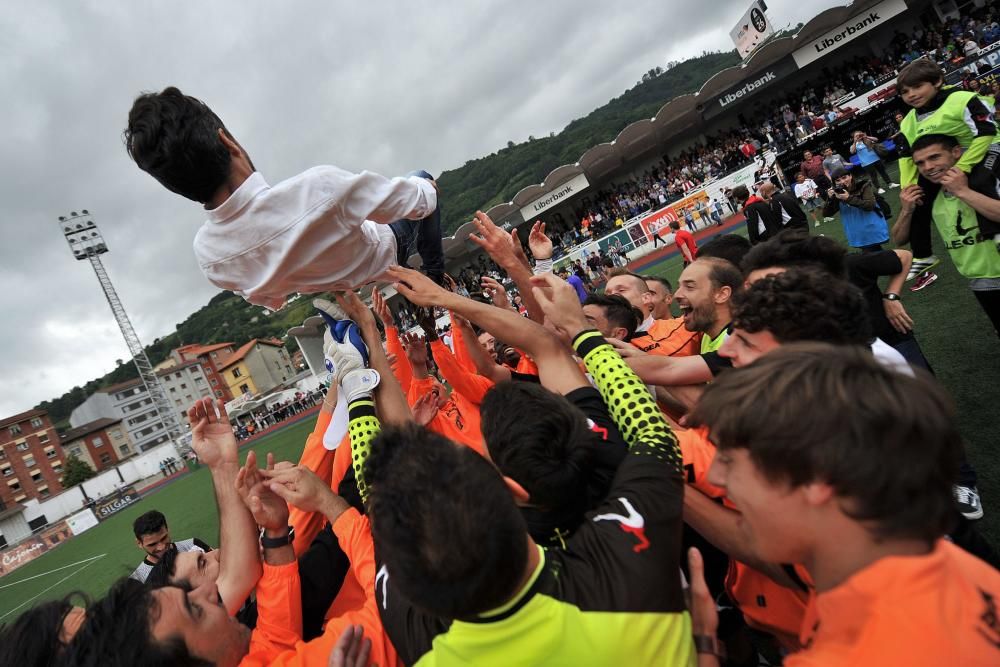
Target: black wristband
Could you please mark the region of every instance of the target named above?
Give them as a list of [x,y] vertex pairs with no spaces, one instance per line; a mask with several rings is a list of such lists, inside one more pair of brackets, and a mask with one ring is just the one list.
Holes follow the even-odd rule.
[[265,535],[264,531],[261,532],[260,543],[264,549],[271,549],[280,548],[292,544],[294,537],[294,528],[288,525],[286,535],[283,537],[270,538]]

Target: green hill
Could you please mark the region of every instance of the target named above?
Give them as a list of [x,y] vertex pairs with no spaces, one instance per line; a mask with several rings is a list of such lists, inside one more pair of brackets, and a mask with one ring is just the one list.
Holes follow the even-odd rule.
[[[519,144],[512,142],[492,155],[469,161],[461,167],[443,172],[437,180],[448,195],[441,200],[445,234],[450,234],[462,223],[469,220],[477,209],[485,210],[494,204],[509,200],[523,187],[541,182],[552,169],[575,161],[590,147],[613,139],[625,127],[636,120],[652,117],[664,103],[677,96],[697,91],[707,79],[720,70],[739,64],[740,58],[733,52],[707,53],[680,63],[668,63],[666,70],[658,67],[647,71],[635,86],[584,117],[571,122],[561,132]],[[176,327],[175,331],[154,341],[145,349],[150,360],[155,365],[166,359],[171,349],[190,343],[210,344],[231,341],[238,346],[254,338],[282,337],[288,329],[299,324],[312,313],[311,299],[301,298],[277,313],[265,316],[264,311],[230,292],[222,292]],[[98,389],[138,377],[133,363],[122,363],[104,376],[72,389],[60,397],[41,402],[36,408],[46,410],[57,428],[67,428],[70,412]],[[292,352],[296,347],[293,338],[286,343]]]

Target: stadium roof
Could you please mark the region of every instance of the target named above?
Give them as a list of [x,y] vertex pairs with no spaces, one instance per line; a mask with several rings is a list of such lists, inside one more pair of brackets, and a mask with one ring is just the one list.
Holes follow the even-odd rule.
[[[702,124],[702,105],[714,96],[745,80],[752,79],[754,75],[794,52],[804,44],[846,21],[853,16],[868,10],[883,0],[859,0],[849,5],[830,8],[816,15],[793,36],[779,38],[767,43],[740,65],[725,69],[710,77],[698,92],[679,96],[665,103],[653,118],[636,121],[624,128],[613,141],[596,145],[585,152],[576,163],[560,166],[551,171],[540,184],[527,186],[517,193],[511,201],[493,206],[486,213],[495,220],[501,220],[577,175],[584,174],[590,183],[595,183],[612,171],[644,155],[690,128]],[[457,228],[453,237],[443,240],[447,257],[458,257],[475,227],[470,221]],[[908,0],[910,8],[921,5],[920,1]]]

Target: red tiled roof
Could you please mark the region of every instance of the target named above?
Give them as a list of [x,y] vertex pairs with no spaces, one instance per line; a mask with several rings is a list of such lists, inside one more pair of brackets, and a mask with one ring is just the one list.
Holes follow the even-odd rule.
[[230,356],[220,361],[217,365],[220,370],[240,361],[253,349],[256,344],[265,344],[277,347],[283,347],[283,342],[274,338],[269,339],[254,339],[245,344],[238,349]]
[[111,425],[122,422],[122,419],[108,418],[101,418],[99,419],[61,433],[60,437],[62,441],[67,442],[74,440],[103,429]]
[[114,393],[123,389],[129,388],[141,383],[140,379],[136,378],[134,379],[115,384],[99,389],[97,393],[104,393],[109,394]]
[[46,410],[32,409],[0,420],[0,428],[9,425],[27,420],[33,417],[47,415]]
[[199,356],[228,347],[232,347],[236,344],[232,342],[221,343],[208,345],[192,344],[176,348],[175,351],[184,356]]

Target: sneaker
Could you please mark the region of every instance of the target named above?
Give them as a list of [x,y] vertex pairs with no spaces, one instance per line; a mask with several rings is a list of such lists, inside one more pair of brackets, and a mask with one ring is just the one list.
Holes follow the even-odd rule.
[[939,259],[935,256],[932,255],[926,258],[914,259],[907,276],[906,281],[912,280],[921,274],[928,271],[939,263]]
[[934,273],[928,272],[921,275],[914,283],[911,287],[911,291],[915,292],[923,289],[936,281],[939,277]]
[[969,520],[977,520],[982,518],[984,514],[977,488],[957,485],[952,487],[957,508],[964,517]]
[[834,218],[832,217],[824,217],[823,221],[826,222],[830,222],[834,220]]
[[890,189],[900,188],[900,184],[898,183],[890,183],[889,186]]
[[819,227],[821,223],[818,220],[814,222],[814,227]]
[[887,191],[883,188],[879,188],[878,190],[878,194],[885,194],[886,192]]

